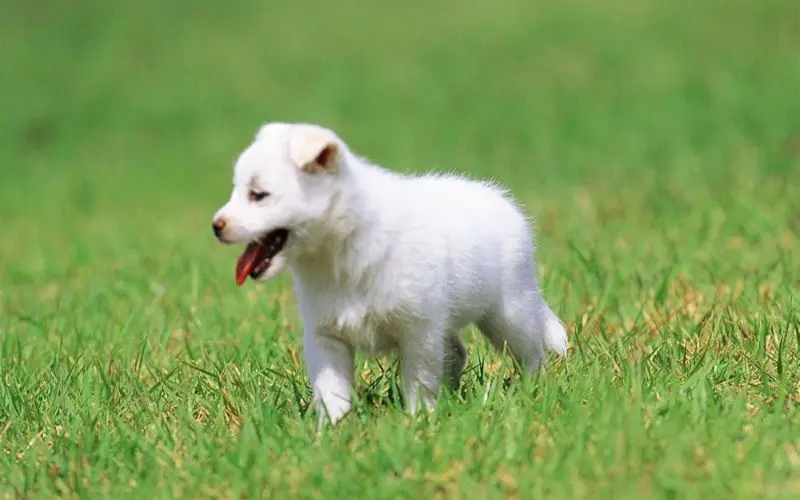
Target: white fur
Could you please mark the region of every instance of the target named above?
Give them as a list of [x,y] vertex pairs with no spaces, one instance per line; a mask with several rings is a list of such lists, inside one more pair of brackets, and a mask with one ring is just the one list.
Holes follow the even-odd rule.
[[[373,355],[397,349],[401,357],[404,393],[408,410],[415,412],[420,398],[427,408],[432,408],[441,382],[456,386],[467,356],[458,332],[468,324],[474,323],[498,348],[505,346],[527,371],[536,372],[542,363],[544,347],[565,356],[568,341],[564,326],[545,301],[539,289],[535,269],[533,236],[528,220],[506,192],[497,186],[452,175],[405,176],[381,168],[355,155],[333,131],[311,124],[270,123],[264,126],[236,163],[232,196],[214,217],[226,223],[220,239],[228,243],[252,241],[274,228],[285,227],[291,231],[288,242],[260,280],[271,279],[287,266],[291,270],[304,327],[304,350],[317,408],[335,423],[351,409],[354,348]],[[271,193],[261,202],[248,201],[247,191],[253,187]],[[330,145],[334,154],[315,165],[315,156]]]

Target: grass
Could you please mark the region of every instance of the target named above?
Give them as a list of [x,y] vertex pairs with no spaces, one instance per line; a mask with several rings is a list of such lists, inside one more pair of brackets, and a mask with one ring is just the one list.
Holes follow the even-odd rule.
[[[0,498],[54,497],[473,498],[787,498],[800,496],[800,70],[800,16],[792,1],[525,0],[385,4],[286,2],[10,2],[0,7],[0,212],[4,225],[0,249]],[[569,325],[571,352],[536,381],[518,378],[509,361],[469,330],[469,365],[460,394],[443,394],[436,414],[412,418],[404,415],[396,396],[396,359],[358,360],[359,404],[342,424],[317,437],[290,281],[285,276],[261,287],[233,285],[235,250],[217,245],[210,232],[210,217],[227,196],[232,160],[267,120],[319,121],[338,130],[358,151],[395,170],[449,169],[494,178],[508,185],[537,219],[540,270],[546,297]]]

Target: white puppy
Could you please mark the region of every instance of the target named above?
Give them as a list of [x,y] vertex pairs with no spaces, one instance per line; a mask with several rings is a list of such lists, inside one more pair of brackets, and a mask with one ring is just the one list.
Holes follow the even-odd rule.
[[304,328],[304,352],[317,409],[335,423],[350,410],[354,376],[354,348],[373,355],[396,349],[400,353],[406,409],[414,413],[420,400],[431,410],[441,382],[457,386],[467,356],[459,331],[473,322],[498,349],[506,345],[516,360],[530,372],[538,371],[546,348],[565,356],[568,339],[563,325],[542,297],[535,273],[533,234],[520,208],[498,186],[445,175],[407,176],[387,171],[354,154],[332,130],[309,124],[270,123],[262,127],[255,139],[236,161],[231,199],[214,215],[213,230],[222,243],[248,243],[237,265],[237,282],[271,279],[287,266],[291,270]]

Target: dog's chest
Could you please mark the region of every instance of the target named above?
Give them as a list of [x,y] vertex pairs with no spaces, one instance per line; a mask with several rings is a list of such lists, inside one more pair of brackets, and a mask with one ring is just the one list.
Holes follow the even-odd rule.
[[363,294],[353,294],[335,293],[318,290],[307,298],[308,312],[312,317],[319,333],[337,338],[368,354],[382,354],[395,348],[402,340],[405,322],[400,311],[383,303],[374,296],[370,297]]

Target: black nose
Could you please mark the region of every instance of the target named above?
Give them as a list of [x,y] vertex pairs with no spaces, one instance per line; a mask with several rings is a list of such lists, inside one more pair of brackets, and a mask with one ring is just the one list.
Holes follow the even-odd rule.
[[217,219],[212,222],[212,227],[214,234],[217,238],[221,237],[222,230],[224,229],[225,225],[225,221],[221,219]]

